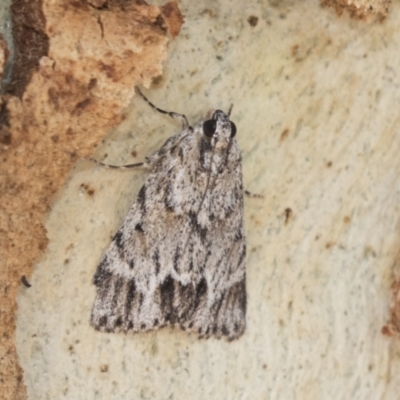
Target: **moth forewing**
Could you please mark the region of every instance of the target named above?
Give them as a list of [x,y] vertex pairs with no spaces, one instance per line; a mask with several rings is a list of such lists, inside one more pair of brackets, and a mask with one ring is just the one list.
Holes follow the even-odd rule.
[[107,332],[137,332],[151,330],[170,325],[198,333],[200,337],[224,337],[230,341],[242,335],[245,329],[246,303],[245,262],[246,249],[243,219],[243,190],[241,164],[241,153],[235,138],[236,127],[227,114],[219,110],[215,111],[211,118],[192,127],[188,126],[186,116],[160,110],[142,95],[152,107],[182,121],[182,131],[168,139],[164,145],[145,161],[151,172],[122,224],[102,258],[93,280],[97,292],[91,316],[91,323],[95,329]]

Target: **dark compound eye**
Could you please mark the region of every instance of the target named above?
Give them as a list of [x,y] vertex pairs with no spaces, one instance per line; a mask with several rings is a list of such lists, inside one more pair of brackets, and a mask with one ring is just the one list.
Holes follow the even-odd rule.
[[203,127],[203,131],[205,135],[206,136],[211,138],[215,133],[216,129],[216,121],[214,120],[208,120],[204,122]]
[[236,125],[232,122],[230,122],[231,126],[231,137],[233,138],[236,134],[237,130]]

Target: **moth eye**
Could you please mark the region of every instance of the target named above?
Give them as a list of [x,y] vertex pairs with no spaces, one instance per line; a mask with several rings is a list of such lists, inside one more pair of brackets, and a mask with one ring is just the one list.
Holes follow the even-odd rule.
[[203,131],[205,135],[206,136],[211,138],[215,133],[216,129],[216,121],[214,120],[208,120],[204,122],[203,127]]
[[230,122],[231,126],[231,138],[233,138],[236,134],[237,130],[236,125],[232,122]]

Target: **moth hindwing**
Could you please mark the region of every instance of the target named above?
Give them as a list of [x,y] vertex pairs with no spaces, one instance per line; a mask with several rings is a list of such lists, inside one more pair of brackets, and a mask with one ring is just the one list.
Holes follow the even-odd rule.
[[245,263],[246,248],[243,217],[243,189],[241,163],[241,153],[235,138],[236,126],[223,111],[216,110],[210,119],[190,127],[185,116],[158,109],[142,95],[152,107],[182,121],[182,131],[168,139],[158,151],[146,159],[144,166],[151,170],[148,177],[101,261],[94,276],[93,282],[96,287],[96,297],[91,315],[91,324],[95,329],[107,332],[137,332],[153,330],[168,325],[177,326],[184,330],[197,332],[200,337],[212,336],[232,340],[241,336],[245,329],[246,302]]

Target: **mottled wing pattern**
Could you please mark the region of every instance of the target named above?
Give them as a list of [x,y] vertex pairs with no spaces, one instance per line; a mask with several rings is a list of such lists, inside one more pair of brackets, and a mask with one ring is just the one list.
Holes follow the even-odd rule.
[[246,248],[243,221],[243,194],[240,150],[234,137],[221,147],[203,133],[203,125],[199,124],[193,128],[187,128],[179,134],[170,138],[159,151],[146,160],[151,172],[97,269],[94,278],[97,293],[91,316],[91,323],[96,329],[108,332],[121,331],[137,332],[155,329],[167,325],[178,326],[184,330],[195,331],[202,337],[225,337],[230,340],[237,338],[244,332],[246,308],[245,265]]

